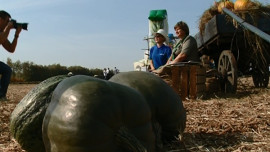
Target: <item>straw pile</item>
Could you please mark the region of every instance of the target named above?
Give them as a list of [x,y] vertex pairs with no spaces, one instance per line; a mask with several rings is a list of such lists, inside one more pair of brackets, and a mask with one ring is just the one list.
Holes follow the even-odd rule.
[[[266,42],[261,38],[259,36],[248,30],[243,30],[246,43],[250,46],[249,54],[254,58],[253,62],[255,65],[259,65],[259,67],[258,67],[260,71],[265,71],[266,68],[268,71],[268,68],[270,61],[269,62],[270,56],[270,52],[269,50],[270,44]],[[258,20],[260,18],[265,18],[270,20],[270,5],[266,6],[264,6],[259,3],[254,3],[253,7],[252,8],[254,9],[249,9],[248,11],[244,11],[236,12],[235,13],[243,19],[245,20],[247,17],[248,14],[249,16],[250,18],[251,16],[251,21],[246,20],[252,25],[257,26]],[[234,24],[237,28],[239,26],[235,21]]]
[[205,10],[199,20],[199,28],[200,34],[203,34],[203,32],[205,28],[205,24],[210,20],[216,15],[219,14],[217,5],[214,5],[209,8],[210,9]]
[[[255,17],[256,16],[259,14],[263,15],[267,15],[270,10],[270,5],[266,5],[266,6],[263,5],[259,2],[258,1],[254,1],[250,0],[252,3],[252,5],[248,5],[247,8],[247,10],[236,10],[232,9],[233,12],[243,17],[243,14],[247,12],[253,16]],[[210,8],[204,11],[202,15],[199,19],[199,27],[198,27],[201,34],[202,34],[205,28],[205,24],[216,15],[218,14],[222,14],[223,12],[218,11],[218,7],[220,3],[223,3],[223,0],[218,1],[220,2],[215,2],[214,5],[210,6]]]
[[[241,78],[238,82],[239,88],[238,86],[237,94],[224,94],[220,93],[209,95],[207,100],[197,100],[183,101],[187,111],[187,127],[184,136],[183,142],[176,141],[176,142],[170,145],[170,149],[177,149],[180,151],[270,151],[270,89],[255,89],[251,82],[251,77]],[[179,149],[179,144],[182,145]]]

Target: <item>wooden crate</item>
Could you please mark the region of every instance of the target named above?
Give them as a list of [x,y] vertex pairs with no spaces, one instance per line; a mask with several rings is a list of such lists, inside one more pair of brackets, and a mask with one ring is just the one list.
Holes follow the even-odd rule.
[[206,86],[205,88],[206,76],[205,77],[206,71],[204,67],[199,65],[192,65],[186,64],[188,65],[176,66],[172,66],[171,69],[171,77],[172,83],[171,85],[174,90],[180,95],[182,100],[186,100],[187,98],[191,99],[195,99],[199,98],[204,94]]
[[206,80],[205,85],[206,83],[206,87],[205,92],[207,93],[211,93],[220,91],[220,84],[219,80],[215,77],[207,77]]

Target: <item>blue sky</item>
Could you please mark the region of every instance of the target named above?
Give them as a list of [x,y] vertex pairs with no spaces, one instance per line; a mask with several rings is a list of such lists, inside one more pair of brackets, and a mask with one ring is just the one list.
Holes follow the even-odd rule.
[[[7,52],[1,46],[0,60],[5,62],[8,57],[15,61],[19,60],[22,62],[29,61],[41,65],[60,64],[64,66],[82,66],[88,68],[98,68],[102,69],[106,67],[112,68],[116,67],[121,71],[133,71],[133,62],[137,61],[143,58],[144,51],[142,49],[147,48],[147,43],[142,39],[148,35],[148,17],[150,10],[166,9],[168,15],[169,33],[174,33],[173,27],[177,21],[184,20],[189,26],[191,35],[195,35],[198,31],[198,21],[203,12],[213,4],[214,0],[115,0],[8,0],[0,0],[1,9],[10,13],[13,18],[20,22],[29,22],[28,31],[22,31],[18,43],[15,53],[11,54]],[[10,32],[9,40],[13,40],[15,29]],[[269,0],[258,0],[264,4],[269,4]]]

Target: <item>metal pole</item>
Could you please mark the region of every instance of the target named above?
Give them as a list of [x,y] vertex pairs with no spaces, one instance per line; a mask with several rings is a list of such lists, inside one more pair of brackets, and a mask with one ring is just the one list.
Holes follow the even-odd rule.
[[239,17],[228,9],[224,7],[223,10],[226,14],[230,16],[234,19],[244,27],[247,29],[251,31],[265,40],[270,43],[270,35],[262,31],[258,28],[244,21],[243,19]]

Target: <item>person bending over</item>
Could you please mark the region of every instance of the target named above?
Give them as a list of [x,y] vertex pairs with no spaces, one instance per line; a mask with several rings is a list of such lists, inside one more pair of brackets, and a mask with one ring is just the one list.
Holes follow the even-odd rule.
[[[2,45],[5,50],[11,53],[15,52],[19,35],[22,29],[23,28],[19,26],[16,30],[14,37],[11,43],[8,39],[8,38],[10,31],[10,30],[14,28],[13,22],[10,21],[11,17],[10,14],[5,11],[1,10],[0,11],[0,45]],[[0,82],[0,101],[8,100],[6,98],[6,96],[7,90],[10,82],[12,70],[11,69],[8,65],[3,62],[0,61],[0,73],[2,76]]]

